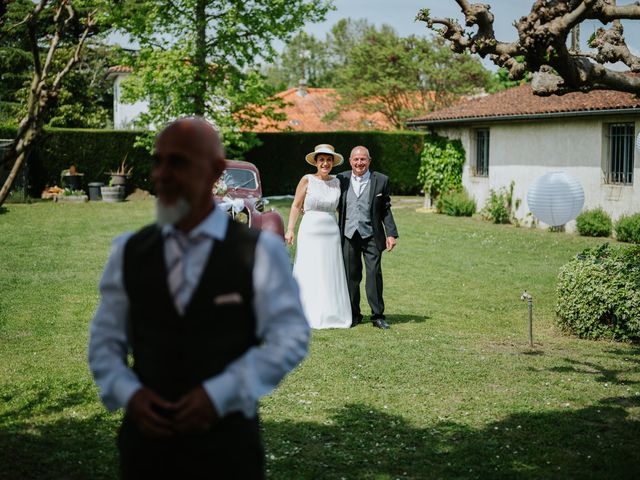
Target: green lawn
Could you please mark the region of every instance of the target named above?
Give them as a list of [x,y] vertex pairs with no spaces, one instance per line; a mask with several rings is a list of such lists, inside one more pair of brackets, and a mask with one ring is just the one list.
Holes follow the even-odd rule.
[[[415,205],[406,199],[395,199],[395,213],[401,237],[396,251],[384,257],[385,293],[390,331],[381,331],[366,323],[354,329],[314,332],[309,357],[261,407],[269,477],[274,479],[511,478],[640,478],[640,348],[633,345],[586,341],[561,335],[554,326],[555,280],[559,267],[584,248],[598,244],[600,240],[415,212]],[[151,221],[154,206],[149,200],[119,204],[10,204],[0,218],[0,478],[74,479],[115,478],[118,464],[114,438],[120,415],[107,413],[99,403],[86,363],[87,327],[98,299],[97,284],[113,236]],[[526,304],[519,299],[525,288],[534,296],[534,350],[527,346]]]

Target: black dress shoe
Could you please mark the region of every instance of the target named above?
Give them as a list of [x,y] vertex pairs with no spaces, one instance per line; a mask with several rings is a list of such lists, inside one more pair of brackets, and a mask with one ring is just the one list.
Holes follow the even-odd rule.
[[352,322],[350,327],[352,328],[355,327],[361,323],[362,319],[363,318],[354,318],[353,317]]
[[386,320],[380,319],[372,319],[372,325],[375,327],[382,329],[388,329],[390,328],[389,324],[384,321]]

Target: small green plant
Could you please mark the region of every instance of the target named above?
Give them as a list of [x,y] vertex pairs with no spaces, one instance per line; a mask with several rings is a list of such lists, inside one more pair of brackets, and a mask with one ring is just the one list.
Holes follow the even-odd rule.
[[437,212],[452,216],[472,216],[476,211],[476,200],[470,197],[466,190],[463,190],[458,192],[454,191],[442,194],[438,199],[436,203]]
[[613,225],[611,218],[608,213],[599,207],[594,209],[583,211],[576,219],[576,227],[579,234],[583,236],[598,237],[609,237],[611,234]]
[[558,276],[556,313],[559,326],[564,330],[584,338],[607,338],[615,340],[635,340],[640,338],[640,246],[624,247],[612,247],[607,243],[598,247],[585,250],[573,260],[562,267]]
[[520,207],[521,199],[515,199],[513,194],[515,185],[513,180],[508,188],[502,187],[497,191],[493,189],[490,190],[490,195],[486,202],[484,207],[481,211],[481,214],[484,219],[497,224],[503,224],[512,223],[519,227],[520,222],[515,215],[515,211]]
[[65,188],[63,192],[63,196],[81,196],[85,195],[85,192],[82,190],[74,190],[67,188]]
[[640,213],[636,213],[628,216],[621,216],[616,223],[615,228],[616,238],[620,241],[640,244]]
[[111,173],[113,175],[117,175],[130,176],[133,170],[132,166],[127,165],[126,161],[127,159],[127,155],[125,155],[125,156],[120,164],[117,169],[117,170]]

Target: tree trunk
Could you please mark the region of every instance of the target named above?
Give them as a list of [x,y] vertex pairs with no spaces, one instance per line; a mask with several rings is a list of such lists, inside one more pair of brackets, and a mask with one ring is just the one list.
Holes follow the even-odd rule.
[[206,32],[207,23],[206,14],[206,10],[207,0],[197,0],[196,6],[195,17],[196,22],[195,27],[196,39],[195,43],[194,64],[196,71],[196,77],[194,97],[194,114],[200,116],[204,116],[206,112],[207,84],[208,69],[207,58],[207,50],[206,43],[207,39]]

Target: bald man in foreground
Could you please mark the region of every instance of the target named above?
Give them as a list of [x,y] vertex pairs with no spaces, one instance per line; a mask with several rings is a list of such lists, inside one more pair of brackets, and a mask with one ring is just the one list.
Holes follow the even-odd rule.
[[[126,409],[118,440],[122,478],[263,479],[263,456],[257,412],[258,399],[271,391],[306,355],[309,333],[283,241],[271,233],[254,231],[233,221],[214,204],[210,190],[225,168],[223,148],[217,131],[201,118],[185,118],[169,124],[157,137],[153,158],[152,177],[157,196],[157,221],[134,234],[124,234],[116,239],[100,283],[101,299],[90,328],[89,362],[103,402],[109,410]],[[126,359],[131,352],[132,366]]]

